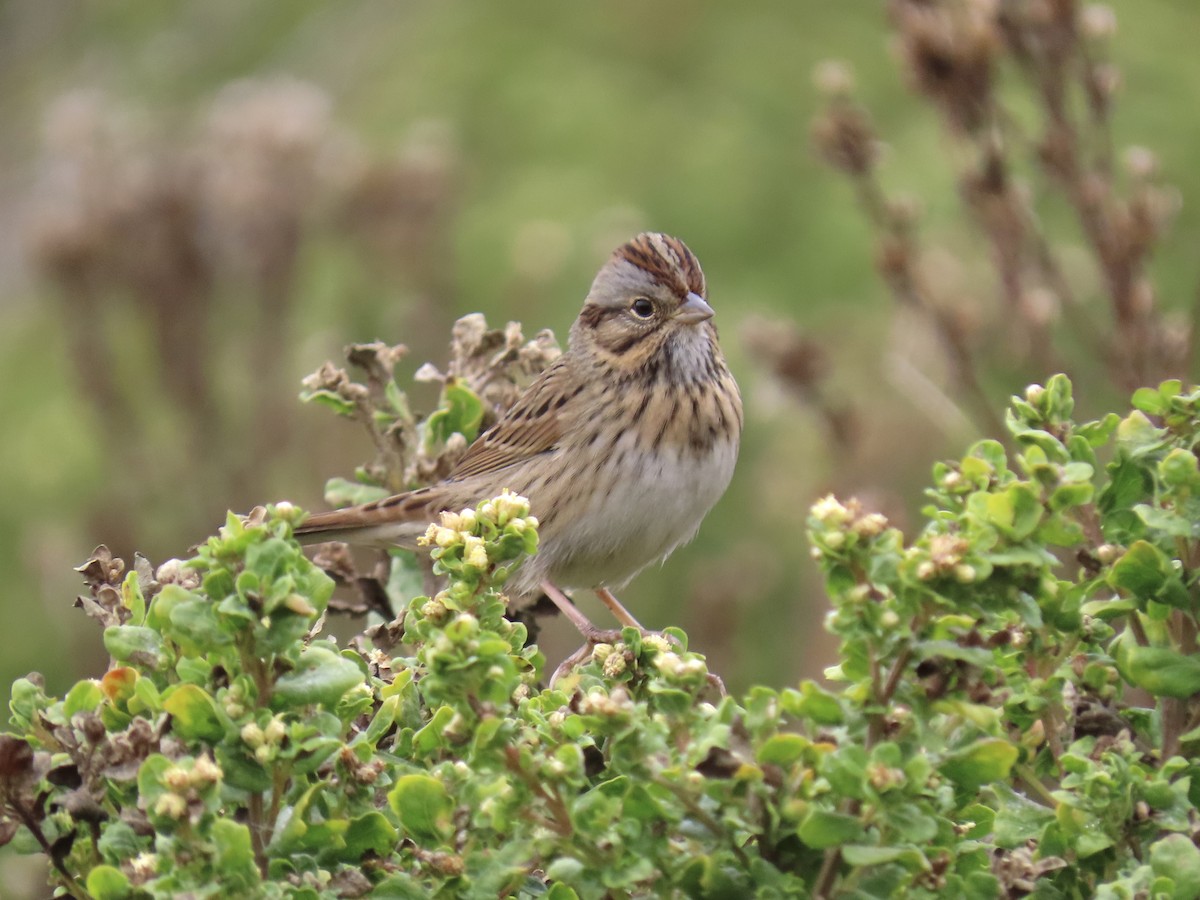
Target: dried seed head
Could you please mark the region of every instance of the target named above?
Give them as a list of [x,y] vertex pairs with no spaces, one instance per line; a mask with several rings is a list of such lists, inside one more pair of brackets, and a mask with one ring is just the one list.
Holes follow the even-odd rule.
[[835,169],[855,177],[860,177],[872,169],[878,160],[879,152],[878,144],[872,123],[863,109],[845,100],[835,100],[829,104],[825,110],[814,119],[811,129],[811,138],[816,149],[824,161]]
[[988,2],[936,5],[910,0],[892,0],[889,9],[899,52],[914,89],[930,98],[941,110],[952,128],[970,133],[976,131],[986,120],[992,100],[994,60],[1000,49],[1000,35],[996,28],[993,4]]

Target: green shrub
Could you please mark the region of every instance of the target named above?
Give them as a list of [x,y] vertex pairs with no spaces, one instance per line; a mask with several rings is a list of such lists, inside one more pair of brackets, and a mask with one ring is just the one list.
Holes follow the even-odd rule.
[[507,494],[431,526],[428,552],[447,587],[406,603],[402,643],[386,651],[362,636],[347,649],[319,636],[334,584],[290,538],[301,513],[285,503],[229,523],[188,561],[131,570],[100,552],[83,569],[114,665],[101,679],[81,681],[62,698],[47,697],[35,675],[13,684],[9,734],[0,737],[0,839],[50,858],[52,881],[63,895],[101,898],[194,896],[405,897],[980,897],[1200,897],[1195,774],[1200,733],[1197,572],[1200,561],[1200,393],[1173,382],[1135,394],[1133,412],[1076,425],[1068,379],[1060,375],[1014,399],[1008,417],[1013,449],[981,440],[960,460],[936,465],[925,527],[910,543],[881,516],[829,497],[813,506],[809,534],[834,604],[827,623],[842,644],[829,686],[755,687],[741,698],[719,696],[683,632],[645,636],[631,629],[551,687],[524,625],[504,619],[503,580],[536,545],[536,521],[523,499]]

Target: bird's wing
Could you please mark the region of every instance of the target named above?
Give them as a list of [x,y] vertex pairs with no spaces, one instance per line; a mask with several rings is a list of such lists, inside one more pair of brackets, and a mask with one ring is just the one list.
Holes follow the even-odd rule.
[[580,392],[567,364],[557,361],[545,370],[497,423],[474,442],[446,480],[439,484],[356,506],[312,515],[296,529],[295,534],[305,543],[338,540],[381,545],[411,545],[437,511],[461,502],[462,482],[483,476],[526,461],[557,446],[562,434],[562,407]]
[[581,392],[564,357],[560,357],[535,380],[518,400],[495,425],[477,439],[451,472],[447,480],[455,482],[497,471],[523,462],[555,448],[563,434],[562,407]]

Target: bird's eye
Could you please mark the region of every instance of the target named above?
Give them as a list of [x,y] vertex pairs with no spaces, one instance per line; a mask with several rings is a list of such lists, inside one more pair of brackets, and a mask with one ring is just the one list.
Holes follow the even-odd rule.
[[644,319],[648,319],[653,315],[654,309],[653,305],[650,300],[643,298],[636,298],[631,305],[632,312],[638,317]]

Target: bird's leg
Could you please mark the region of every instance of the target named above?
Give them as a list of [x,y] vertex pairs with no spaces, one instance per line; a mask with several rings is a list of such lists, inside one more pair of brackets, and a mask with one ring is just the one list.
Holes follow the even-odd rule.
[[595,593],[612,613],[622,626],[633,627],[644,633],[647,631],[606,587],[595,588]]
[[610,630],[606,631],[598,628],[585,616],[565,594],[549,581],[542,581],[541,586],[543,591],[563,614],[567,617],[589,644],[612,642],[620,638],[620,632]]
[[554,689],[559,680],[589,659],[593,650],[593,643],[589,641],[583,645],[560,663],[550,678],[549,685],[550,689]]

